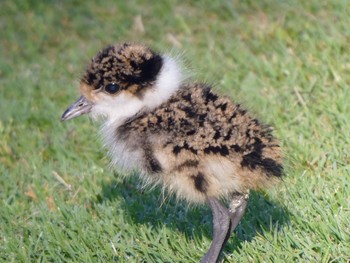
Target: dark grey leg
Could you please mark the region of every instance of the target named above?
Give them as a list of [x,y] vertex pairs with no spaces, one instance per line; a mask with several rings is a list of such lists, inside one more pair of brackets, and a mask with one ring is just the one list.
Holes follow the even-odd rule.
[[247,203],[249,197],[249,193],[243,194],[235,193],[231,202],[230,201],[229,209],[225,208],[217,199],[212,197],[208,197],[208,203],[212,210],[213,216],[213,240],[211,245],[208,251],[201,261],[201,263],[215,263],[218,261],[220,254],[224,247],[232,232],[236,227],[240,221],[244,213]]
[[226,237],[230,227],[230,220],[229,213],[228,209],[223,206],[218,199],[212,197],[208,197],[208,203],[212,211],[213,217],[213,240],[211,245],[208,251],[205,255],[201,261],[201,263],[216,263],[219,257],[225,242]]
[[226,243],[230,236],[233,230],[236,228],[244,214],[244,212],[246,208],[249,197],[249,191],[246,193],[234,193],[232,197],[232,199],[229,205],[229,209],[228,209],[230,220],[230,227],[226,237],[225,242]]

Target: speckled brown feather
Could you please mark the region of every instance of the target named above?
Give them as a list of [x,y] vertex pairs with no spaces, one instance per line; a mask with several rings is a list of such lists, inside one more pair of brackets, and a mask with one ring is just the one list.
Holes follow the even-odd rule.
[[[181,197],[191,200],[204,201],[205,195],[223,197],[237,191],[244,192],[250,189],[257,189],[265,186],[275,177],[281,176],[282,170],[281,152],[277,141],[271,134],[271,129],[265,125],[261,125],[258,120],[252,117],[239,105],[233,104],[228,98],[220,97],[213,93],[210,86],[201,83],[184,85],[165,103],[151,112],[146,112],[129,120],[116,130],[116,137],[129,142],[129,147],[139,147],[144,149],[143,170],[151,177],[161,177],[163,182]],[[218,175],[211,169],[214,164],[218,169],[217,173],[227,173]],[[220,164],[223,171],[218,168]]]
[[160,56],[144,45],[124,43],[119,45],[112,45],[107,47],[98,53],[92,60],[82,78],[82,83],[89,85],[93,89],[99,89],[110,83],[116,83],[125,90],[127,89],[131,93],[136,94],[143,88],[152,86],[159,71],[162,65],[162,60]]

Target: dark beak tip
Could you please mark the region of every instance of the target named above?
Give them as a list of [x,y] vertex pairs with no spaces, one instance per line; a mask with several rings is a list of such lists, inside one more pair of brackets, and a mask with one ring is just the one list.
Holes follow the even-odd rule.
[[60,119],[61,119],[62,123],[64,121],[66,121],[90,112],[92,106],[91,102],[87,101],[85,97],[83,96],[82,96],[76,101],[68,108],[66,110],[62,115]]
[[65,121],[64,114],[60,117],[60,121],[62,122]]
[[70,109],[70,107],[64,111],[60,118],[61,122],[68,120],[67,119],[67,114],[69,113]]

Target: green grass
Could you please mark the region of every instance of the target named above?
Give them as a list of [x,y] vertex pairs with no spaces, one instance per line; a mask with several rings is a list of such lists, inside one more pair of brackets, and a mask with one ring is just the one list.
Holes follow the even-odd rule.
[[[0,262],[198,262],[209,246],[211,239],[211,213],[206,207],[191,207],[170,198],[164,201],[160,189],[143,192],[136,177],[124,180],[108,168],[108,161],[97,137],[97,128],[86,117],[66,123],[60,123],[60,115],[78,95],[77,84],[86,64],[97,51],[108,44],[127,40],[147,43],[156,49],[182,55],[184,62],[194,73],[194,78],[215,84],[218,91],[245,105],[258,116],[275,127],[277,136],[281,139],[286,158],[286,176],[283,182],[263,193],[253,193],[246,214],[225,249],[223,262],[350,262],[350,256],[350,32],[350,6],[347,0],[322,1],[316,0],[208,1],[105,1],[101,4],[88,1],[10,1],[2,0],[0,7]],[[144,31],[134,24],[139,15],[142,19]]]

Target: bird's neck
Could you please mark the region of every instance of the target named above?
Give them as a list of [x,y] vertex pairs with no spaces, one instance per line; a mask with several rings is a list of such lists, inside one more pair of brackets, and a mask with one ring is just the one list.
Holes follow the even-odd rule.
[[182,68],[179,65],[175,59],[163,55],[163,65],[156,80],[154,85],[152,89],[147,90],[142,99],[144,103],[145,109],[152,110],[159,106],[163,103],[167,101],[180,87],[184,79],[185,79]]

